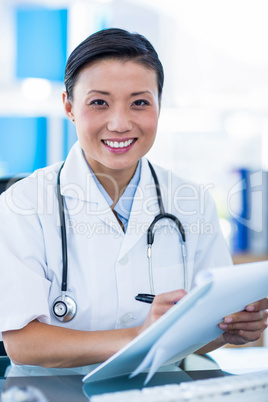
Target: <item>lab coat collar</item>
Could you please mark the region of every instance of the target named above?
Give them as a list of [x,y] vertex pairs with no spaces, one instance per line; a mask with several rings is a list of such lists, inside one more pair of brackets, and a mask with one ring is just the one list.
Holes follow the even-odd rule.
[[89,210],[101,220],[114,228],[118,233],[118,234],[123,236],[123,231],[104,197],[99,190],[95,182],[84,158],[80,144],[77,141],[70,151],[65,162],[61,175],[61,186],[60,190],[62,195],[67,199],[70,198],[78,200],[83,202],[87,202]]
[[[82,201],[86,201],[90,202],[93,200],[95,201],[97,197],[94,197],[96,189],[96,185],[92,179],[92,174],[88,168],[87,164],[84,158],[82,150],[78,141],[74,145],[71,149],[64,164],[61,174],[60,183],[61,181],[61,186],[60,191],[63,196],[78,199]],[[97,200],[100,201],[100,197],[98,197]]]
[[119,258],[123,257],[139,240],[144,234],[153,220],[155,215],[159,212],[158,207],[155,186],[147,160],[144,157],[141,162],[141,173],[140,182],[137,188],[134,199],[129,220],[126,234],[124,234],[118,222],[103,196],[100,192],[95,182],[84,158],[82,152],[79,142],[77,142],[72,148],[65,162],[61,175],[61,194],[65,197],[75,198],[84,202],[90,203],[90,209],[95,212],[99,219],[112,226],[124,238],[120,252]]

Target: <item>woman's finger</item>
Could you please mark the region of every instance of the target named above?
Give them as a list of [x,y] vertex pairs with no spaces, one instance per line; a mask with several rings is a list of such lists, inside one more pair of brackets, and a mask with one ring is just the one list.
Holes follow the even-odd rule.
[[249,331],[256,331],[260,330],[262,331],[266,329],[267,327],[267,320],[265,317],[265,319],[253,321],[240,322],[236,323],[232,323],[228,324],[224,323],[220,323],[219,326],[221,329],[227,332],[230,331],[238,330]]
[[265,298],[253,303],[252,303],[247,306],[246,305],[246,310],[249,311],[259,311],[268,309],[268,298]]
[[254,312],[244,311],[227,316],[224,318],[223,323],[227,323],[225,324],[232,323],[240,322],[253,321],[258,321],[266,318],[267,320],[268,314],[268,310],[262,310]]
[[168,304],[172,304],[172,305],[177,302],[184,297],[187,293],[184,289],[181,289],[161,294],[155,296],[154,301],[154,303],[161,303]]

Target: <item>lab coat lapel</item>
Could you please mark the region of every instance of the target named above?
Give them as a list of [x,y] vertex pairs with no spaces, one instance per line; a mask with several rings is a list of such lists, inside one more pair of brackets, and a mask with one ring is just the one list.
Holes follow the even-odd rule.
[[80,144],[77,142],[71,150],[67,158],[61,174],[61,194],[67,198],[71,198],[76,199],[77,202],[81,201],[87,203],[87,210],[89,215],[94,216],[108,225],[122,236],[124,235],[122,229],[107,202],[99,190],[83,156]]
[[[155,186],[148,163],[147,159],[142,159],[141,174],[140,182],[135,194],[129,221],[128,224],[127,231],[124,237],[120,251],[119,258],[120,259],[132,249],[145,233],[146,234],[147,230],[154,218],[159,212],[156,193]],[[146,245],[146,236],[145,238],[145,247]]]
[[105,225],[109,225],[112,231],[116,231],[120,236],[124,235],[123,231],[116,218],[110,207],[104,197],[99,190],[92,176],[90,174],[90,178],[88,181],[89,194],[88,199],[93,200],[93,204],[91,201],[91,215],[93,212],[97,219],[101,220]]

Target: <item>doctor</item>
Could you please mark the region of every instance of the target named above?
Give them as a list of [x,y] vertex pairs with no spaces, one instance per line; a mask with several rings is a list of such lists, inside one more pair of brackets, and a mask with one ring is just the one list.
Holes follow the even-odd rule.
[[[182,239],[173,220],[163,219],[155,224],[152,254],[152,274],[148,274],[147,249],[147,231],[155,216],[159,214],[159,206],[154,179],[148,161],[144,157],[154,143],[160,110],[163,81],[163,68],[153,47],[144,37],[118,29],[107,29],[91,35],[74,50],[67,61],[65,80],[66,90],[63,94],[63,102],[66,115],[76,126],[78,141],[71,150],[64,164],[59,163],[38,171],[16,184],[2,195],[0,207],[1,302],[0,327],[7,352],[14,364],[34,365],[46,367],[80,367],[104,361],[148,327],[186,294],[185,283],[190,290],[195,284],[196,273],[206,268],[231,264],[231,259],[221,232],[214,202],[203,188],[187,182],[159,167],[154,167],[160,186],[163,204],[167,212],[176,216],[185,231],[186,267],[180,247]],[[236,344],[256,340],[266,326],[267,301],[263,300],[247,307],[246,311],[225,318],[221,325],[224,334],[201,351],[205,352],[229,342]],[[152,283],[156,297],[151,305],[134,300],[137,293],[152,293]],[[64,224],[66,234],[65,255],[62,251]],[[66,279],[61,278],[66,260],[68,266]],[[59,204],[65,215],[60,219]]]

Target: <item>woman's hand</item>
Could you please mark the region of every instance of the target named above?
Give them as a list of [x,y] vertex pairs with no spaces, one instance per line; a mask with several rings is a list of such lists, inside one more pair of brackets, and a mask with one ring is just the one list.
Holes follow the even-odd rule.
[[142,332],[153,323],[158,319],[172,307],[177,302],[183,298],[187,293],[185,290],[181,289],[177,290],[166,293],[163,293],[155,296],[154,300],[152,304],[149,312],[144,323],[140,328],[140,332]]
[[266,298],[251,304],[247,306],[245,310],[225,317],[223,321],[219,325],[220,328],[225,331],[222,335],[225,341],[230,344],[239,345],[258,340],[261,336],[263,331],[267,328],[268,306],[268,298]]

